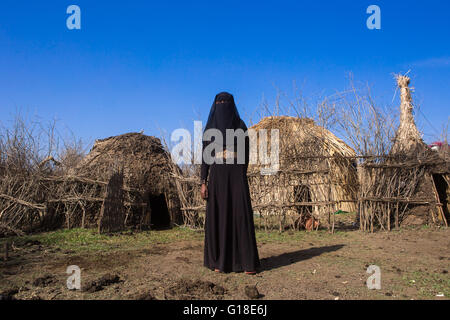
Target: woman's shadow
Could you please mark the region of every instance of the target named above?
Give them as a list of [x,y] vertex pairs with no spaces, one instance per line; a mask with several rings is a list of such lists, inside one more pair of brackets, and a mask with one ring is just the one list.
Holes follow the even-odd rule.
[[261,271],[266,271],[285,266],[309,259],[320,255],[324,253],[331,252],[339,250],[345,246],[343,245],[332,245],[334,246],[317,247],[286,253],[279,255],[261,259]]

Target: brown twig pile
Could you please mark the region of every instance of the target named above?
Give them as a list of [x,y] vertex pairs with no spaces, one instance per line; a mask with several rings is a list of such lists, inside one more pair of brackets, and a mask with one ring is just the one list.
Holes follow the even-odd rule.
[[445,213],[445,209],[436,186],[435,178],[441,177],[447,184],[448,189],[449,158],[443,150],[439,153],[431,151],[424,143],[414,121],[412,99],[409,87],[410,79],[405,76],[397,76],[397,84],[401,91],[400,124],[396,132],[394,142],[389,154],[382,159],[381,163],[375,163],[371,161],[367,161],[360,166],[360,179],[361,183],[359,203],[360,228],[365,231],[373,231],[375,227],[384,230],[390,230],[394,227],[398,228],[401,224],[442,224],[447,226],[447,219]]
[[[51,200],[62,190],[54,188],[53,179],[60,179],[66,171],[68,163],[76,163],[82,156],[81,144],[77,143],[64,143],[62,150],[60,146],[62,140],[57,136],[54,122],[44,128],[40,123],[26,121],[23,117],[17,116],[12,126],[8,129],[2,128],[0,136],[0,234],[22,234],[29,231],[38,230],[43,230],[60,226],[64,216],[56,215],[52,208]],[[59,161],[54,159],[60,154]]]

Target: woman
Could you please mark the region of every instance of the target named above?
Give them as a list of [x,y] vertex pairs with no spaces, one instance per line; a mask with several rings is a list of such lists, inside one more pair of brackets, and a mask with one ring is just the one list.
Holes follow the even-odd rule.
[[[255,274],[260,265],[255,236],[253,215],[247,178],[247,171],[249,155],[249,139],[246,135],[244,148],[240,148],[238,144],[240,140],[226,141],[226,129],[241,129],[246,133],[247,127],[239,115],[232,95],[225,92],[217,94],[211,109],[205,129],[217,129],[222,135],[223,141],[220,147],[223,152],[212,152],[215,161],[210,166],[211,161],[205,161],[205,152],[203,152],[201,172],[202,185],[201,190],[202,197],[207,200],[205,228],[204,265],[217,272],[245,272],[249,274]],[[203,137],[203,151],[211,143],[220,143],[220,140],[211,139],[212,141]],[[245,161],[240,162],[239,150],[245,150]],[[222,161],[216,161],[222,158]]]

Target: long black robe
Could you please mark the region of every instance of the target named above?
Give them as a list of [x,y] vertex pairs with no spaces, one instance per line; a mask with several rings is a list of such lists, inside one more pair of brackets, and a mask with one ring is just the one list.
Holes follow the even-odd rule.
[[[206,210],[204,254],[204,266],[213,270],[218,269],[223,272],[257,271],[260,267],[255,235],[254,224],[247,174],[249,148],[247,136],[245,146],[245,164],[238,164],[236,160],[234,164],[215,164],[208,165],[203,161],[201,170],[203,179],[207,178],[209,172],[208,195]],[[206,128],[229,129],[241,128],[247,130],[244,122],[240,119],[233,101],[229,112],[235,112],[239,118],[234,124],[227,124],[221,127],[222,119],[218,118],[213,104]],[[220,97],[220,93],[215,100]]]

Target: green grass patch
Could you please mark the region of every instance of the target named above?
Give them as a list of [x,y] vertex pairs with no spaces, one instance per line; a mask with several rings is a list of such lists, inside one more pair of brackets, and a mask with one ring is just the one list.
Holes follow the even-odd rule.
[[[186,228],[178,227],[166,230],[157,230],[145,231],[133,233],[129,232],[119,233],[111,235],[103,235],[92,229],[84,229],[80,228],[66,229],[19,237],[13,237],[7,238],[17,246],[22,246],[31,241],[39,241],[42,245],[54,247],[63,250],[72,250],[76,252],[108,250],[113,249],[139,249],[156,243],[160,244],[186,240],[199,240],[203,239],[203,233],[194,231]],[[0,244],[4,243],[7,239],[1,239]]]
[[403,281],[408,285],[416,288],[421,296],[425,298],[434,298],[437,294],[442,293],[447,297],[450,297],[450,277],[448,274],[434,273],[430,273],[417,271],[409,273],[403,277]]
[[[112,250],[121,250],[138,249],[147,247],[151,244],[161,244],[187,240],[194,240],[203,241],[204,237],[204,230],[194,230],[187,228],[180,227],[176,227],[166,230],[155,230],[136,232],[125,232],[109,235],[99,234],[95,229],[84,229],[80,228],[68,229],[63,229],[55,231],[16,237],[0,239],[0,246],[7,240],[14,242],[14,246],[23,246],[32,241],[38,241],[43,245],[61,249],[62,250],[72,250],[76,252]],[[349,233],[343,232],[338,232],[332,234],[325,230],[314,231],[310,232],[304,231],[288,231],[281,233],[274,231],[267,232],[258,230],[256,236],[258,242],[269,243],[295,243],[308,241],[311,242],[321,242],[341,237],[347,237]]]

